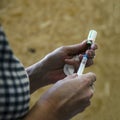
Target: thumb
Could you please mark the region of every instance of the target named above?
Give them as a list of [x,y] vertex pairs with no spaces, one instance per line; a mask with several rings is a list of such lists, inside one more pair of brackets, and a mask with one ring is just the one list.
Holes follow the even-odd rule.
[[63,79],[69,79],[76,78],[78,76],[77,73],[73,73],[75,74],[69,75],[65,78]]
[[87,45],[87,41],[85,39],[82,43],[73,45],[67,46],[68,54],[70,55],[74,55],[82,53],[86,51],[88,46]]
[[96,77],[95,73],[89,72],[90,73],[83,74],[83,75],[85,79],[84,80],[86,81],[87,85],[91,85],[92,84],[96,81]]

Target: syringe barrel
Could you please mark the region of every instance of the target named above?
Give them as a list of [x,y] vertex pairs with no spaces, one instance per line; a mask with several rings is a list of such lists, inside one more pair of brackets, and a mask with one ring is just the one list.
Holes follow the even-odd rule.
[[87,57],[86,53],[85,55],[84,55],[79,68],[77,73],[78,75],[82,75],[83,72],[88,58]]

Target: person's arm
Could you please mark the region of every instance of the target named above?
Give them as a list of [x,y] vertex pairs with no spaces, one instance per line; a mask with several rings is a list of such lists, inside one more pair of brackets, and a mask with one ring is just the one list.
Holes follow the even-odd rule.
[[78,74],[74,74],[70,76],[65,78],[66,79],[61,80],[55,84],[49,90],[44,93],[35,105],[28,114],[25,119],[26,120],[33,120],[34,117],[34,120],[68,120],[70,119],[77,114],[83,112],[87,106],[88,107],[90,104],[90,100],[93,95],[94,90],[93,90],[92,86],[94,83],[96,79],[95,74],[91,73],[89,73],[79,76],[76,75]]
[[[94,43],[88,51],[87,49],[87,45],[86,41],[82,42],[83,43],[73,45],[65,46],[59,48],[50,53],[46,56],[40,61],[27,68],[26,69],[27,72],[30,80],[30,87],[31,93],[32,93],[39,88],[49,84],[57,82],[57,81],[62,79],[66,77],[66,76],[63,71],[63,68],[66,63],[74,66],[76,70],[76,73],[78,68],[83,55],[86,52],[88,55],[88,59],[87,66],[89,66],[93,64],[93,60],[95,53],[96,48],[97,50],[97,45],[95,44]],[[79,55],[79,61],[76,61],[72,59],[71,58],[76,55]]]
[[46,77],[47,71],[47,69],[46,64],[47,64],[45,59],[47,58],[45,58],[40,61],[34,64],[33,65],[26,68],[26,71],[30,80],[30,93],[32,93],[41,87],[45,86],[46,85],[50,84],[50,80],[49,82]]

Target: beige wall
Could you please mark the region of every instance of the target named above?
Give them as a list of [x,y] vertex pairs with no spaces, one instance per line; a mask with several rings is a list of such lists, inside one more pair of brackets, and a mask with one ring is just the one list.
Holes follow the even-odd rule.
[[[86,70],[86,72],[91,71],[95,72],[97,74],[96,91],[92,101],[91,107],[87,108],[85,112],[81,114],[76,116],[73,120],[80,120],[81,117],[84,120],[120,120],[119,114],[120,110],[120,77],[119,73],[120,69],[120,54],[119,56],[120,50],[120,0],[0,0],[0,20],[3,25],[8,37],[10,43],[13,49],[16,54],[26,67],[34,63],[39,60],[43,57],[48,53],[58,47],[62,45],[74,44],[80,42],[84,39],[86,39],[88,33],[90,29],[94,29],[98,31],[97,41],[99,48],[96,53],[96,57],[94,61],[95,65]],[[31,105],[33,105],[38,98],[47,88],[45,87],[36,92],[31,98]],[[35,49],[37,51],[34,53],[30,53],[31,49]]]

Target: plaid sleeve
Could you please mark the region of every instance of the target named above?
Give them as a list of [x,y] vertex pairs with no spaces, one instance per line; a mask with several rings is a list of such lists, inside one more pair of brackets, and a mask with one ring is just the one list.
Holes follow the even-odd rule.
[[29,102],[30,98],[29,81],[27,74],[23,66],[19,61],[14,55],[6,39],[6,37],[1,26],[0,27],[0,120],[17,120],[22,118],[28,112],[29,108]]

